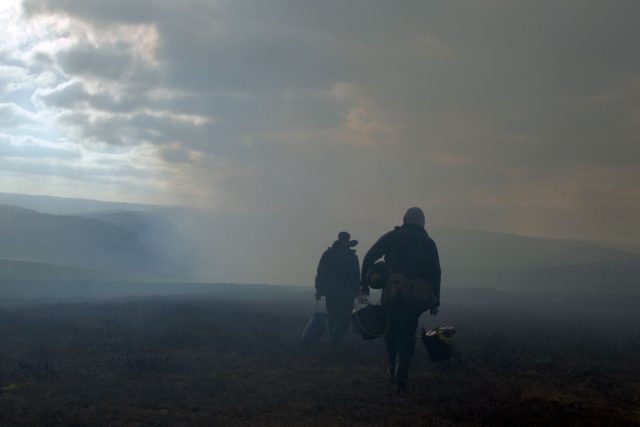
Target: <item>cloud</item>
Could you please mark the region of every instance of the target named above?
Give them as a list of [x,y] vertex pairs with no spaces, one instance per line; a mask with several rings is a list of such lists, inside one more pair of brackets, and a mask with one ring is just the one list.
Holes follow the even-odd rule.
[[70,143],[62,144],[57,144],[27,136],[19,137],[4,134],[0,134],[0,157],[10,158],[43,158],[63,160],[76,160],[81,158],[81,151],[79,147]]
[[10,65],[0,65],[0,88],[3,93],[8,92],[12,92],[18,90],[28,82],[29,78],[28,74],[24,68],[16,66]]
[[87,44],[81,44],[66,51],[60,52],[58,55],[57,61],[66,73],[72,75],[87,75],[92,77],[113,80],[120,78],[124,75],[131,66],[131,58],[127,51],[127,45],[114,44],[106,46],[94,46]]
[[37,176],[41,179],[57,179],[74,180],[85,183],[89,182],[110,185],[117,183],[124,188],[133,189],[146,186],[157,187],[159,183],[155,182],[155,174],[170,175],[172,171],[156,160],[155,147],[142,145],[132,149],[107,149],[102,151],[88,150],[79,144],[68,142],[64,143],[47,141],[31,137],[0,134],[0,168],[3,179],[18,175],[29,176]]
[[84,99],[90,95],[85,90],[82,82],[71,80],[50,89],[39,89],[34,94],[34,100],[41,101],[51,106],[71,108]]
[[[379,221],[396,222],[402,206],[420,204],[428,210],[433,223],[596,238],[626,239],[621,231],[637,224],[637,192],[623,190],[630,186],[629,176],[618,172],[640,166],[639,138],[640,59],[636,46],[640,33],[636,20],[640,6],[632,1],[571,0],[560,4],[550,0],[532,2],[476,1],[442,2],[330,1],[303,4],[290,0],[236,2],[172,1],[24,0],[24,18],[1,55],[0,85],[9,95],[3,94],[3,122],[13,127],[32,117],[47,117],[47,130],[62,141],[71,141],[87,151],[145,148],[138,167],[149,172],[154,187],[183,202],[198,201],[220,208],[265,210],[296,209],[317,219],[323,216],[350,218],[374,217]],[[618,218],[618,225],[605,221],[607,213]]]
[[0,103],[0,128],[8,128],[21,126],[35,123],[37,120],[37,115],[25,109],[14,103]]

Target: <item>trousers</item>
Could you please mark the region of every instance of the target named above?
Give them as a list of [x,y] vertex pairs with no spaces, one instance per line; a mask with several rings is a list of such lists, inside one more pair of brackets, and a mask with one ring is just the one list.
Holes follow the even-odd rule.
[[329,335],[332,343],[336,344],[342,341],[347,331],[350,324],[354,302],[353,298],[333,297],[326,297],[326,302],[328,326]]
[[405,310],[395,307],[387,311],[389,323],[387,331],[384,338],[390,368],[395,365],[397,360],[402,360],[406,365],[407,372],[411,360],[415,351],[417,325],[421,313],[413,310]]

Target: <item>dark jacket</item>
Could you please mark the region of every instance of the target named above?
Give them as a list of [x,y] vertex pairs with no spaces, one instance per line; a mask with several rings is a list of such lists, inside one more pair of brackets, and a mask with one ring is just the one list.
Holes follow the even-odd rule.
[[365,277],[369,268],[379,259],[383,256],[392,273],[402,273],[409,279],[420,277],[426,280],[432,285],[435,296],[440,302],[440,294],[441,272],[439,257],[436,245],[423,227],[411,224],[405,224],[382,236],[370,249],[363,260],[361,281],[365,284]]
[[333,245],[324,252],[320,260],[315,281],[315,287],[323,296],[331,298],[355,298],[359,290],[359,282],[360,272],[359,261],[355,251],[346,244],[337,240]]

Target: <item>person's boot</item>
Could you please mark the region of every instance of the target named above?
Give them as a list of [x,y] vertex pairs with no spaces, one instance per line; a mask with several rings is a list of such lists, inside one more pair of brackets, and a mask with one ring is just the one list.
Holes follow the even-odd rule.
[[398,355],[396,359],[395,376],[395,380],[396,392],[400,394],[404,393],[406,389],[408,378],[409,368],[411,360],[411,357],[404,355]]

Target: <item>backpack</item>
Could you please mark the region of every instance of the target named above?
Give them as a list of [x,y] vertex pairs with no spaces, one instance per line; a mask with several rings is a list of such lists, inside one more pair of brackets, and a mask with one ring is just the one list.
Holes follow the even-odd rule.
[[424,279],[419,277],[413,279],[409,279],[403,274],[394,272],[388,280],[383,291],[383,299],[385,303],[398,308],[409,309],[414,311],[423,312],[438,306],[438,301],[429,282]]

